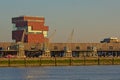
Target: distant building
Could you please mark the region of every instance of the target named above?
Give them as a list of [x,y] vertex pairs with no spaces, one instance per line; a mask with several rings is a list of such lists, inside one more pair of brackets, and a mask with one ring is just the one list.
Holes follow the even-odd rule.
[[102,41],[100,42],[103,43],[120,43],[120,40],[116,37],[109,37],[111,38],[106,38]]
[[14,30],[12,32],[12,39],[16,41],[17,42],[34,43],[43,43],[47,41],[48,41],[48,26],[46,26],[44,25],[45,21],[45,18],[43,17],[39,17],[25,16],[19,16],[21,17],[16,17],[12,18],[12,22],[14,27]]

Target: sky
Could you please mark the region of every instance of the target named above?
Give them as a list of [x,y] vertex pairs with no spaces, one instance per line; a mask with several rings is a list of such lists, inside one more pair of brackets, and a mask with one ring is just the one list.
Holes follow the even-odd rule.
[[50,38],[51,42],[68,42],[69,37],[70,37],[73,30],[74,28],[74,32],[72,42],[83,42],[81,43],[88,42],[86,43],[93,42],[99,42],[105,38],[112,37],[116,37],[120,38],[120,0],[0,0],[0,42],[11,42],[12,40],[12,35],[13,25],[11,22],[11,18],[13,17],[17,17],[22,15],[35,16],[44,16],[45,18],[45,25],[49,26],[49,37],[56,29],[56,33]]

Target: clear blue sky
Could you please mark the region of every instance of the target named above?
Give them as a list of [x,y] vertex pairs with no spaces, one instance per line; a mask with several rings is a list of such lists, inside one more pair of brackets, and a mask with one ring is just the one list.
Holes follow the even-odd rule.
[[104,38],[107,37],[116,37],[120,38],[120,0],[0,0],[0,42],[7,41],[12,41],[11,36],[12,27],[11,18],[23,15],[36,16],[44,16],[46,20],[46,25],[48,25],[50,29],[49,33],[52,34],[52,33],[56,28],[56,32],[57,31],[52,40],[52,41],[57,42],[66,42],[71,33],[73,28],[74,28],[74,37],[73,41],[76,42],[98,42]]

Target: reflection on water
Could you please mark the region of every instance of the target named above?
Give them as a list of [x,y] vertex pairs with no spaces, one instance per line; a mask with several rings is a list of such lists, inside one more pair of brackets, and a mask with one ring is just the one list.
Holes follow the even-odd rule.
[[26,67],[20,68],[14,68],[16,67],[10,68],[0,68],[0,80],[120,80],[120,66],[60,66],[56,67],[30,67],[24,68]]

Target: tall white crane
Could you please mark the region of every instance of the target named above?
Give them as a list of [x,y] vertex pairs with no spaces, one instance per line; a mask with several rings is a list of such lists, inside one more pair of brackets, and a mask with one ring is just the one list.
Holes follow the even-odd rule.
[[49,47],[50,43],[56,32],[56,30],[54,30],[52,34],[48,37],[49,41],[45,41],[43,44],[43,51],[47,52],[51,52],[49,50]]
[[74,30],[75,29],[73,29],[70,35],[67,40],[66,47],[66,51],[68,51],[68,52],[72,50],[70,50],[71,48],[71,44],[73,40]]

